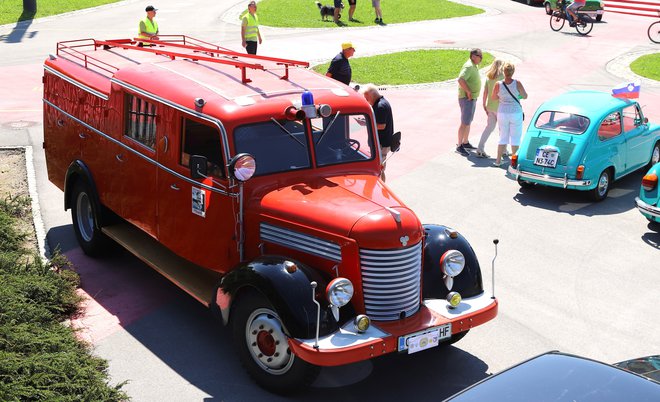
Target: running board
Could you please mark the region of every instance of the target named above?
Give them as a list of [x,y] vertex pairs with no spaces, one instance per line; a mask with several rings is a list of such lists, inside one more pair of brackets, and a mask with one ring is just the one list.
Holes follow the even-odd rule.
[[219,283],[222,274],[206,269],[182,258],[139,229],[128,223],[122,223],[108,226],[102,228],[103,233],[115,241],[197,300],[208,307],[212,303],[214,290]]

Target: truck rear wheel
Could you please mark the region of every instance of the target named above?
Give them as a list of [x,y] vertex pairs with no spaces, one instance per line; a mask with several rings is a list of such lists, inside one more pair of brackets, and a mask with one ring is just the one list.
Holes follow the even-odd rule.
[[312,365],[296,357],[291,351],[288,344],[288,336],[285,334],[281,320],[266,298],[256,291],[241,296],[235,304],[231,317],[233,337],[236,344],[238,355],[241,362],[255,382],[269,391],[281,394],[291,393],[307,386],[316,378],[320,370],[318,366]]
[[107,238],[101,231],[101,227],[99,219],[101,211],[97,211],[88,185],[83,180],[79,180],[75,183],[72,195],[72,204],[71,213],[74,230],[77,240],[86,255],[93,256],[97,256],[101,254],[107,243]]

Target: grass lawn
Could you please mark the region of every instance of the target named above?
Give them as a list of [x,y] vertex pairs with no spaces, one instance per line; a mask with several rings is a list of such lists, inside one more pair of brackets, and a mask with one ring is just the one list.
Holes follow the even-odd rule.
[[[422,50],[401,52],[361,58],[351,58],[350,62],[352,70],[352,80],[359,83],[373,83],[379,85],[394,85],[426,83],[443,81],[457,78],[462,66],[469,57],[469,50],[448,50],[438,49],[436,50]],[[493,57],[490,53],[483,52],[484,57],[480,67],[485,67],[492,63]],[[313,67],[313,69],[322,74],[326,74],[330,62]]]
[[660,81],[660,53],[651,54],[642,56],[631,63],[630,67],[633,72],[641,76],[651,79],[655,80]]
[[37,12],[33,15],[29,13],[23,13],[23,0],[0,0],[0,25],[14,23],[19,21],[26,20],[53,15],[81,9],[88,8],[119,1],[120,0],[34,0],[37,4]]
[[[348,13],[349,7],[348,0],[343,1],[345,7],[341,13],[341,25],[335,25],[331,18],[323,22],[318,8],[313,0],[262,0],[257,3],[258,7],[257,12],[261,25],[277,27],[333,28],[346,27],[361,27],[374,25],[375,14],[370,0],[358,0],[354,16],[357,21],[349,21]],[[463,5],[444,0],[382,0],[381,5],[383,19],[386,24],[439,19],[473,15],[483,13],[482,9]],[[333,5],[333,0],[318,0],[324,5]]]

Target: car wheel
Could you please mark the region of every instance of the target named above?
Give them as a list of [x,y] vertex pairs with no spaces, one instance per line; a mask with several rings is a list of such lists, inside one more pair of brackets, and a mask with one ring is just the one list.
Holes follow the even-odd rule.
[[603,16],[604,15],[600,14],[596,16],[596,21],[600,22],[602,20]]
[[93,200],[94,194],[90,191],[87,183],[83,180],[78,180],[74,185],[72,196],[73,200],[71,212],[74,231],[78,242],[86,255],[93,256],[99,256],[107,246],[108,238],[101,232],[100,215],[100,211],[96,211],[96,206]]
[[601,201],[606,198],[609,191],[612,179],[611,172],[609,169],[605,169],[600,175],[597,182],[597,186],[591,191],[591,196],[594,201]]
[[551,15],[553,10],[549,2],[545,2],[544,6],[547,15]]
[[232,331],[239,359],[254,381],[262,387],[272,392],[284,394],[306,387],[316,378],[320,370],[318,366],[312,365],[295,356],[290,349],[288,343],[288,337],[285,332],[280,318],[266,298],[258,292],[254,291],[242,295],[236,302],[231,315]]
[[648,166],[649,169],[654,165],[660,162],[660,142],[657,142],[654,146],[652,152],[650,160]]
[[528,0],[526,1],[527,5],[531,5],[532,3],[532,1],[530,0]]
[[468,334],[469,330],[455,334],[453,334],[449,340],[442,343],[443,346],[448,346],[460,341],[461,340]]
[[517,181],[520,187],[524,189],[525,188],[530,188],[534,186],[535,184],[524,180],[520,178],[518,178]]

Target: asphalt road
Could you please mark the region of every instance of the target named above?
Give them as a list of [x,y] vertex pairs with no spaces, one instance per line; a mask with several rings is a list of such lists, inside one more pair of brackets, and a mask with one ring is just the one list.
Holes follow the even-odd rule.
[[[389,89],[383,92],[393,106],[396,128],[404,133],[402,150],[388,162],[388,183],[418,214],[423,222],[447,224],[463,232],[478,253],[487,287],[491,288],[490,265],[494,255],[493,238],[500,240],[496,272],[496,294],[500,301],[500,315],[492,322],[477,328],[456,345],[407,356],[392,355],[344,367],[324,369],[313,387],[288,400],[439,400],[482,378],[549,349],[570,352],[609,362],[660,353],[660,290],[660,228],[650,225],[632,206],[643,173],[634,174],[616,183],[607,200],[594,205],[582,193],[544,188],[524,190],[486,160],[461,157],[453,152],[458,118],[455,82]],[[136,21],[143,16],[144,3],[129,1],[93,10],[0,28],[0,146],[32,146],[42,215],[51,248],[59,247],[79,269],[88,313],[77,322],[98,355],[109,360],[113,384],[127,380],[125,388],[135,401],[280,400],[253,385],[235,357],[228,333],[201,305],[127,253],[119,251],[106,260],[91,260],[76,245],[69,214],[62,210],[62,193],[48,182],[43,159],[41,116],[41,63],[58,41],[89,37],[112,38],[133,36]],[[645,37],[650,19],[610,14],[585,38],[569,29],[552,33],[542,8],[507,0],[471,0],[488,11],[475,17],[368,28],[323,30],[264,28],[264,42],[259,54],[321,62],[335,56],[342,41],[351,40],[357,49],[356,57],[405,49],[478,47],[517,63],[516,77],[522,81],[531,97],[523,103],[528,116],[546,98],[568,90],[584,88],[605,90],[630,77],[625,60],[637,54],[660,50]],[[240,46],[237,15],[245,2],[223,1],[211,2],[162,0],[157,3],[160,28],[171,33],[184,33],[238,50]],[[644,82],[640,101],[649,120],[660,122],[660,85]],[[470,140],[475,144],[486,121],[482,111],[478,110]],[[495,133],[487,145],[487,152],[495,153]]]

